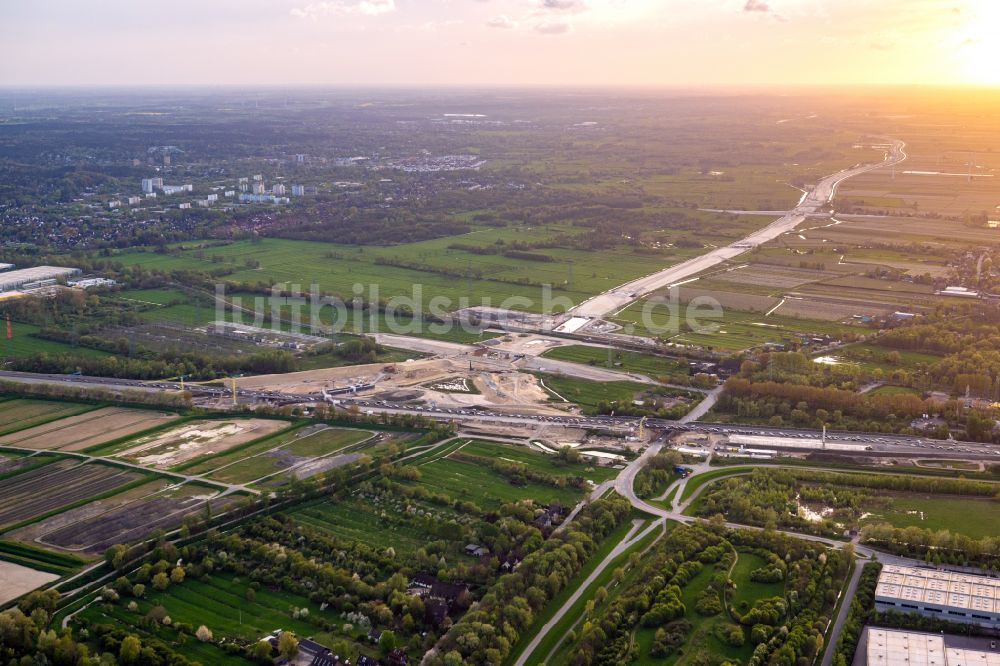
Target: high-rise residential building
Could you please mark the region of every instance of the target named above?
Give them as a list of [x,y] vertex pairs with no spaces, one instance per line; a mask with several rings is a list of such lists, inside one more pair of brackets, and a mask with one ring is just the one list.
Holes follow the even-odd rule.
[[294,185],[294,183],[291,187],[291,194],[294,196],[303,196],[305,193],[305,187],[302,185]]
[[272,194],[276,196],[281,196],[285,195],[286,189],[285,185],[280,183],[272,185]]
[[163,180],[160,176],[156,178],[144,178],[141,182],[141,187],[143,192],[148,194],[153,192],[157,189],[163,189]]

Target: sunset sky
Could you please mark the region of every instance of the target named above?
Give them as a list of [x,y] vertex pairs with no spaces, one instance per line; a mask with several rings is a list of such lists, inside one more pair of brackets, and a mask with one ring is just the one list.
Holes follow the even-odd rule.
[[1000,0],[171,0],[165,3],[136,0],[11,0],[0,3],[0,85],[129,84],[562,85],[901,84],[1000,84]]

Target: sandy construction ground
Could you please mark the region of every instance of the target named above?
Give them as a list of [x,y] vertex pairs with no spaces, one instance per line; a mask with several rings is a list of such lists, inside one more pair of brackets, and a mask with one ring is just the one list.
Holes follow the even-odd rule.
[[587,345],[580,341],[535,334],[515,334],[500,338],[498,343],[492,349],[513,354],[522,354],[528,356],[538,356],[549,350],[557,347],[575,345]]
[[11,562],[0,561],[0,604],[3,604],[45,584],[58,579],[59,575],[34,570]]
[[412,379],[414,384],[445,377],[448,372],[454,372],[452,362],[445,359],[425,359],[393,364],[379,363],[321,369],[273,375],[260,375],[235,379],[239,388],[275,390],[290,393],[302,394],[320,391],[324,388],[331,389],[362,383],[370,383],[395,373],[400,382],[406,378]]
[[0,437],[0,444],[28,448],[77,451],[151,428],[177,418],[177,414],[142,410],[110,407],[62,419]]
[[131,447],[116,454],[116,457],[161,469],[169,468],[200,456],[223,452],[233,447],[276,432],[289,425],[285,421],[265,419],[233,419],[214,421],[198,421],[142,438]]

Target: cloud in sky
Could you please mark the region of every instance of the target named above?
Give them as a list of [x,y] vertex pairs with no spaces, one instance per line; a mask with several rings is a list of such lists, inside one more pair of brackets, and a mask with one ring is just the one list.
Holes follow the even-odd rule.
[[302,7],[291,8],[290,13],[299,18],[314,18],[326,14],[356,14],[368,16],[376,16],[393,12],[396,10],[395,0],[327,0],[319,2],[310,3]]
[[769,17],[783,22],[787,20],[785,16],[779,13],[765,0],[746,0],[742,11],[746,13],[765,15]]
[[576,12],[583,11],[586,7],[585,3],[581,0],[541,0],[541,8],[545,10],[550,10],[562,12]]
[[[729,83],[938,83],[962,76],[961,63],[975,63],[967,76],[983,78],[996,66],[1000,0],[627,0],[171,0],[171,10],[151,20],[147,5],[133,0],[0,2],[0,85],[259,84],[529,84],[598,85],[606,83],[695,85]],[[147,52],[151,45],[166,45],[172,52],[153,67],[131,54]],[[836,58],[818,44],[839,45]]]
[[765,0],[747,0],[742,11],[749,12],[756,12],[769,13],[772,11],[770,6]]
[[554,35],[564,34],[570,31],[570,26],[568,23],[559,21],[544,21],[533,26],[533,30],[539,34]]
[[517,22],[504,15],[497,15],[488,19],[486,25],[492,28],[509,29],[513,29],[518,26]]

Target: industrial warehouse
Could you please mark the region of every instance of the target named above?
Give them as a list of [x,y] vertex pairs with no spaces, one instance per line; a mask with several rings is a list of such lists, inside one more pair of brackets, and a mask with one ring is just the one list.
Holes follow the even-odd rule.
[[951,644],[960,641],[965,642],[969,640],[951,636],[868,627],[866,631],[867,648],[866,652],[867,666],[1000,666],[1000,652],[978,650]]
[[64,278],[81,273],[80,269],[74,268],[50,266],[38,266],[29,268],[0,272],[0,293],[16,290],[25,290],[54,284],[58,278]]
[[929,569],[891,565],[886,565],[881,571],[875,593],[875,606],[881,612],[889,611],[908,612],[949,621],[969,623],[992,628],[1000,628],[1000,579]]

